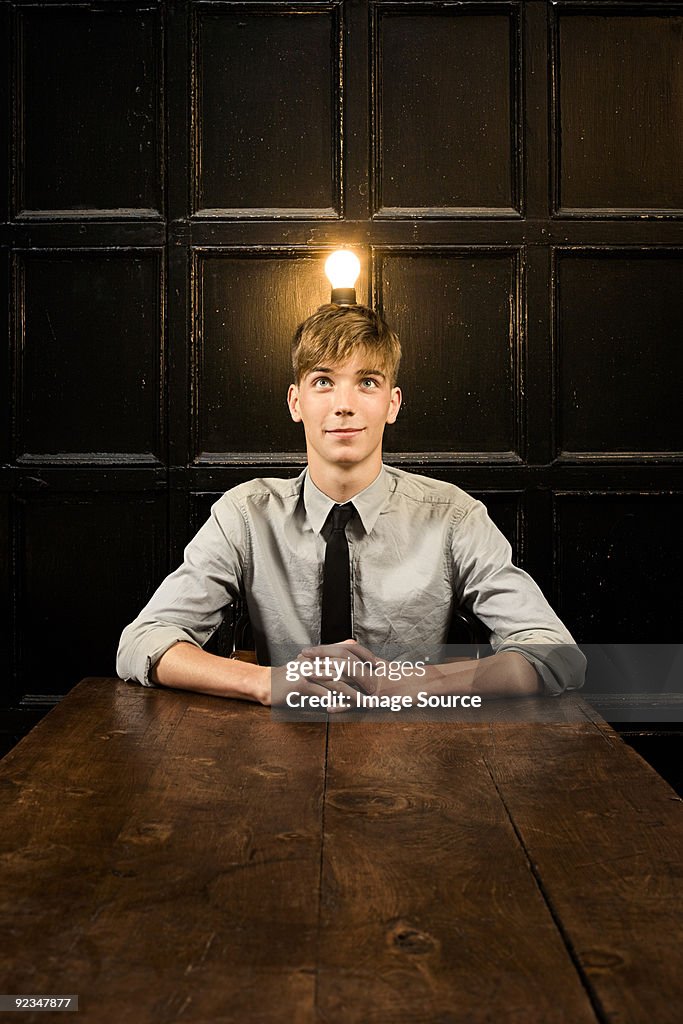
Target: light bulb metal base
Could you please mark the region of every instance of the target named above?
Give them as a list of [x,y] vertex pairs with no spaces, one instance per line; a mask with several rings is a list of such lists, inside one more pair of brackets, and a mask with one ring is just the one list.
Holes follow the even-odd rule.
[[355,288],[332,288],[331,293],[331,303],[339,305],[356,305],[357,303]]

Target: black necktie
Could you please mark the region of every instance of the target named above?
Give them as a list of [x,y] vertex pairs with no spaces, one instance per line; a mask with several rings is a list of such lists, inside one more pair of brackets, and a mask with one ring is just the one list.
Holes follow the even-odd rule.
[[332,528],[327,540],[326,547],[322,598],[321,643],[337,643],[351,638],[352,634],[349,550],[345,529],[355,510],[353,504],[348,503],[344,505],[334,505],[330,513]]

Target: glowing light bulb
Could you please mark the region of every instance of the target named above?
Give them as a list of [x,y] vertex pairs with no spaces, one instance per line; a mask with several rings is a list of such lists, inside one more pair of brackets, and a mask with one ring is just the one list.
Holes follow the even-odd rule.
[[360,273],[360,262],[354,253],[349,250],[338,250],[328,257],[325,264],[325,272],[332,286],[331,302],[336,304],[343,305],[349,305],[356,304],[355,284]]
[[353,288],[360,273],[360,262],[354,253],[348,250],[338,250],[328,257],[325,264],[325,271],[328,278],[334,288]]

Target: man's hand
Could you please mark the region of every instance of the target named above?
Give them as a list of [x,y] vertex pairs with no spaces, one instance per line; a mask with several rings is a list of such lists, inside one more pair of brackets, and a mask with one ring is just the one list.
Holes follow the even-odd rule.
[[[362,669],[360,651],[374,661],[378,660],[369,652],[357,645],[353,639],[340,644],[306,648],[284,666],[271,668],[272,705],[308,710],[324,710],[332,713],[347,711],[356,708],[356,692],[362,688],[356,681],[354,672],[358,671],[359,682]],[[295,703],[288,704],[288,698]]]
[[334,678],[340,680],[355,691],[359,690],[364,693],[377,693],[381,682],[376,673],[378,666],[387,666],[388,662],[361,645],[352,638],[342,642],[303,649],[299,657],[308,661],[314,661],[322,667],[326,665],[333,666]]
[[297,707],[310,706],[309,699],[313,697],[317,708],[332,713],[357,710],[359,694],[385,697],[416,695],[425,685],[427,668],[423,665],[419,668],[407,662],[391,661],[380,657],[350,638],[340,643],[304,648],[295,660],[287,665],[290,672],[288,685],[282,685],[282,675],[278,677],[277,687],[279,692],[277,704],[285,704],[288,692]]

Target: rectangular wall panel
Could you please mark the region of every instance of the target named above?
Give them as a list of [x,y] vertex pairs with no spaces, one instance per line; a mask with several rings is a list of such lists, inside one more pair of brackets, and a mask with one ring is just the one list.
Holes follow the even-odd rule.
[[65,693],[85,675],[115,675],[115,653],[122,628],[135,617],[163,575],[166,526],[166,498],[123,493],[116,495],[51,494],[47,496],[22,496],[15,500],[15,545],[17,564],[18,657],[20,674],[34,692],[52,694]]
[[20,461],[49,463],[130,461],[148,464],[163,459],[163,265],[160,250],[68,250],[17,252],[14,257],[16,308],[14,339],[15,384],[14,413],[16,458]]
[[404,391],[404,404],[394,425],[386,429],[386,447],[389,452],[419,452],[462,453],[519,459],[521,432],[520,411],[518,407],[521,346],[519,298],[521,268],[519,251],[428,249],[416,251],[377,250],[374,272],[382,310],[402,342],[403,354],[399,379]]
[[[195,335],[193,357],[194,461],[205,462],[230,461],[229,453],[280,452],[303,452],[303,427],[292,422],[286,404],[287,388],[292,381],[291,340],[297,324],[330,299],[329,284],[323,273],[324,253],[312,251],[224,252],[199,251],[196,255]],[[362,300],[364,288],[360,285],[358,293]]]
[[203,217],[254,216],[339,216],[341,209],[341,41],[338,3],[297,5],[212,3],[195,5],[193,70],[194,100],[194,213]]
[[9,221],[10,195],[10,165],[12,161],[12,116],[11,105],[12,83],[12,53],[11,10],[8,3],[0,6],[0,202],[0,223]]
[[678,414],[683,367],[683,250],[641,249],[616,250],[607,248],[585,250],[577,249],[556,251],[556,353],[558,436],[558,453],[564,457],[629,458],[683,457],[683,418]]
[[561,215],[577,213],[611,216],[659,211],[683,215],[683,130],[683,5],[647,3],[633,4],[553,4],[554,24],[556,167],[556,207]]
[[15,622],[13,602],[13,582],[10,524],[10,498],[8,494],[0,493],[0,614],[4,626],[0,630],[0,670],[2,682],[0,684],[0,702],[4,704],[11,695],[11,683],[14,673],[14,652]]
[[[683,567],[683,549],[676,539],[683,519],[683,493],[599,493],[557,493],[555,497],[555,587],[558,612],[573,626],[577,641],[594,644],[667,644],[681,642],[680,584]],[[648,679],[643,678],[642,687],[647,690]]]
[[375,118],[374,147],[375,187],[375,213],[382,217],[514,214],[520,210],[519,182],[520,138],[516,117],[520,52],[518,38],[517,5],[484,4],[415,3],[376,5],[374,79]]
[[11,447],[11,417],[10,413],[11,405],[11,349],[9,331],[11,313],[10,300],[11,287],[10,282],[10,253],[8,248],[0,247],[0,316],[6,326],[7,342],[3,347],[0,357],[0,465],[9,464]]
[[128,217],[159,216],[163,208],[162,20],[160,7],[65,5],[18,5],[16,16],[16,38],[14,214],[19,217]]

